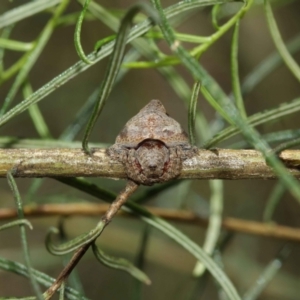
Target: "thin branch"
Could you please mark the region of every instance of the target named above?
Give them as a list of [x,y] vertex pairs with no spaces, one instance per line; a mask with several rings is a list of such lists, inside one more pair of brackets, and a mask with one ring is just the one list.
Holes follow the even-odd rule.
[[[85,154],[82,149],[0,149],[0,177],[5,177],[8,171],[12,169],[16,170],[14,177],[101,177],[121,179],[126,179],[126,175],[125,170],[122,164],[108,156],[105,149],[93,149],[91,156]],[[261,153],[255,150],[245,150],[217,149],[207,150],[199,149],[197,155],[190,159],[184,161],[182,171],[179,178],[198,179],[274,179],[276,176],[273,171],[266,163]],[[291,174],[300,179],[300,150],[285,150],[279,154],[279,158],[284,162]]]
[[65,281],[68,277],[74,268],[75,267],[86,252],[91,244],[92,243],[89,243],[79,248],[74,254],[69,262],[56,279],[55,281],[44,294],[45,294],[45,298],[46,300],[50,299]]
[[[222,221],[222,227],[227,230],[268,237],[294,241],[300,241],[300,229],[286,226],[276,225],[271,225],[262,222],[248,221],[235,218],[225,217]],[[107,212],[109,206],[105,204],[83,203],[71,203],[69,204],[47,204],[36,206],[32,206],[28,205],[23,207],[24,215],[27,217],[38,217],[61,216],[98,216]],[[208,219],[200,216],[190,211],[182,210],[163,209],[150,207],[146,208],[153,214],[168,220],[194,224],[207,227]],[[0,211],[0,220],[7,220],[15,218],[17,214],[16,210],[12,208],[2,208]],[[127,212],[121,211],[122,216],[130,216]]]
[[109,223],[122,206],[127,200],[134,191],[138,188],[137,184],[129,180],[126,185],[124,189],[120,192],[116,199],[108,207],[100,222],[104,223],[103,224],[102,230],[96,238],[88,242],[76,250],[69,262],[63,269],[55,281],[51,286],[45,293],[46,297],[45,298],[46,300],[50,299],[54,294],[67,279],[70,274],[75,267],[88,249],[95,240],[100,234],[102,231]]

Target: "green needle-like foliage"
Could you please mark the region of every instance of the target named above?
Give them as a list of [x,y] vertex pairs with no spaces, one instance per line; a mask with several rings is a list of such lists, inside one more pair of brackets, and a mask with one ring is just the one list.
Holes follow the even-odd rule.
[[[297,1],[213,0],[173,1],[169,7],[164,1],[153,0],[128,7],[88,0],[34,0],[24,4],[8,1],[0,6],[0,62],[0,89],[2,102],[0,106],[1,151],[17,148],[83,148],[89,161],[97,159],[90,147],[109,147],[115,138],[112,132],[124,122],[126,113],[133,115],[151,97],[166,95],[166,107],[172,116],[179,100],[183,108],[179,115],[188,131],[190,143],[208,149],[217,155],[217,147],[224,145],[234,148],[258,149],[279,179],[275,184],[263,183],[249,192],[248,183],[213,180],[199,182],[176,180],[146,188],[140,187],[121,208],[126,213],[139,219],[132,229],[127,218],[108,226],[110,222],[100,215],[92,230],[81,230],[82,220],[63,217],[55,226],[54,219],[34,221],[30,219],[32,212],[26,209],[43,204],[47,216],[47,203],[53,202],[71,205],[84,201],[102,200],[111,204],[120,194],[116,193],[122,183],[115,183],[109,179],[55,178],[50,189],[47,179],[34,179],[28,188],[28,180],[15,182],[14,173],[23,162],[18,162],[7,175],[11,193],[1,190],[0,205],[0,235],[7,239],[0,246],[0,269],[0,288],[7,271],[27,278],[31,291],[30,295],[12,296],[0,294],[0,299],[51,299],[54,294],[60,299],[90,299],[84,296],[93,295],[95,281],[96,298],[114,297],[119,290],[123,292],[118,276],[123,276],[121,270],[127,272],[126,279],[133,280],[134,286],[126,281],[126,288],[130,289],[130,299],[142,299],[149,290],[156,297],[168,298],[165,272],[171,272],[175,282],[179,273],[182,282],[173,286],[172,299],[200,299],[213,292],[216,299],[247,299],[255,300],[266,295],[272,298],[272,285],[283,289],[286,294],[275,295],[284,299],[296,299],[300,293],[290,288],[298,275],[295,269],[285,273],[280,271],[285,260],[294,258],[286,246],[276,256],[267,249],[277,249],[281,242],[267,240],[273,247],[264,247],[265,239],[242,237],[224,231],[223,226],[232,231],[230,213],[239,218],[238,230],[251,232],[251,222],[245,227],[242,220],[253,218],[268,230],[273,223],[285,222],[283,229],[296,231],[298,208],[292,201],[287,201],[290,194],[300,202],[300,185],[278,157],[282,150],[300,147],[300,131],[297,117],[300,109],[299,87],[300,75],[299,61],[300,41],[299,28],[296,21],[289,33],[289,18],[283,19],[280,13],[283,8],[296,14]],[[81,266],[75,270],[76,280],[70,280],[69,268],[78,250],[91,247],[80,262]],[[199,230],[184,210],[191,210],[207,220],[207,229]],[[9,248],[21,234],[21,249],[25,265],[18,263],[14,249]],[[55,257],[56,279],[33,268],[53,267],[51,254],[64,257]],[[172,224],[143,207],[149,202],[158,206],[157,214],[163,214],[169,208],[165,216],[171,219]],[[108,138],[90,143],[90,137],[99,118],[98,136]],[[188,263],[178,255],[177,245],[193,257],[192,263]],[[63,42],[72,43],[69,62],[63,61],[64,55]],[[95,239],[102,246],[108,240],[114,246],[103,246],[109,253],[120,252],[110,256],[96,246]],[[256,262],[262,248],[270,263],[264,266],[262,261]],[[88,266],[92,262],[89,279],[82,275],[82,267]],[[129,86],[132,78],[137,74],[148,77]],[[11,214],[10,194],[14,197],[16,210],[13,218]],[[37,244],[41,236],[47,238],[42,253]],[[141,244],[136,248],[130,232],[134,237],[143,235]],[[165,86],[156,87],[153,79],[156,73]],[[280,89],[271,82],[279,75],[281,79]],[[98,65],[107,57],[108,61],[103,72]],[[136,258],[124,259],[130,249]],[[182,281],[184,275],[190,281],[185,287]],[[259,278],[253,284],[242,279]],[[207,285],[208,273],[215,283]],[[220,176],[227,167],[219,165]],[[112,269],[98,267],[97,261]],[[190,274],[195,275],[197,282],[192,282]],[[73,81],[79,88],[73,93]],[[178,220],[193,226],[181,226]],[[193,158],[183,163],[193,165]],[[30,22],[38,26],[31,30]],[[89,46],[89,38],[96,38]],[[150,281],[146,274],[151,274],[152,287]],[[70,230],[68,222],[75,224]],[[97,76],[93,77],[92,66]],[[28,114],[19,115],[28,109]],[[14,258],[5,258],[7,253]],[[166,256],[171,262],[163,261]]]

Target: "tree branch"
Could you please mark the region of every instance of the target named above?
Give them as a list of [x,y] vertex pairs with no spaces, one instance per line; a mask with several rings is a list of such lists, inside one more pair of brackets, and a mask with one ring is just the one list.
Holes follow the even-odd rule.
[[[225,217],[222,222],[222,227],[227,230],[268,237],[294,241],[300,241],[300,229],[291,227],[272,224],[272,225],[260,222],[242,220],[237,218]],[[23,207],[24,215],[27,217],[63,216],[97,216],[105,214],[110,206],[106,204],[82,203],[70,203],[68,204],[47,204],[36,206],[37,205],[32,206],[28,205]],[[207,227],[208,219],[200,216],[190,211],[183,210],[165,209],[150,207],[152,208],[146,208],[153,214],[169,220],[193,224]],[[12,208],[2,208],[0,211],[0,220],[7,220],[15,218],[17,215],[17,211]],[[127,217],[130,214],[120,211],[121,214]]]
[[[65,282],[72,271],[95,240],[98,237],[88,242],[77,249],[68,263],[63,269],[60,273],[55,281],[48,289],[45,293],[46,297],[45,298],[46,300],[51,299],[55,292],[59,289],[63,282]],[[98,235],[99,236],[103,230],[117,213],[123,204],[127,201],[131,194],[135,192],[138,187],[138,185],[130,180],[129,180],[126,185],[124,189],[120,192],[116,199],[108,206],[105,213],[102,217],[100,222],[102,223],[102,228]]]
[[[14,177],[76,177],[78,176],[87,177],[126,178],[126,173],[122,164],[108,156],[105,149],[94,149],[92,156],[87,155],[80,149],[0,149],[0,177],[5,177],[7,172],[12,169],[15,169]],[[199,149],[197,155],[190,159],[184,161],[182,171],[179,178],[200,179],[272,179],[276,178],[273,171],[266,163],[261,153],[255,150],[243,150],[221,149],[205,150]],[[283,161],[289,170],[296,178],[300,178],[300,150],[285,150],[279,154],[279,158]]]

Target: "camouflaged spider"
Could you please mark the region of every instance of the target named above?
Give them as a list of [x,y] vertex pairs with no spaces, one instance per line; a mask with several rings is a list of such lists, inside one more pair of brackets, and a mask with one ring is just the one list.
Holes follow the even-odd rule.
[[115,144],[108,149],[108,154],[123,163],[125,167],[128,178],[139,184],[149,185],[170,180],[179,176],[182,168],[182,162],[186,159],[191,157],[195,154],[196,148],[190,145],[187,135],[183,130],[179,123],[167,115],[166,111],[162,103],[158,100],[152,100],[136,115],[127,122],[125,126],[117,137]]

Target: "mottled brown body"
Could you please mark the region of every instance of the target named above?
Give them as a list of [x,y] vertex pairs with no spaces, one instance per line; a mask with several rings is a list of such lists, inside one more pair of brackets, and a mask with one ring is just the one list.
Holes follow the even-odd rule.
[[194,155],[195,148],[190,145],[186,134],[179,123],[167,115],[165,108],[159,100],[152,100],[135,116],[128,121],[123,129],[117,137],[114,145],[109,148],[108,153],[117,159],[125,165],[128,178],[140,184],[149,185],[160,182],[164,182],[177,177],[180,173],[182,166],[182,161]]

